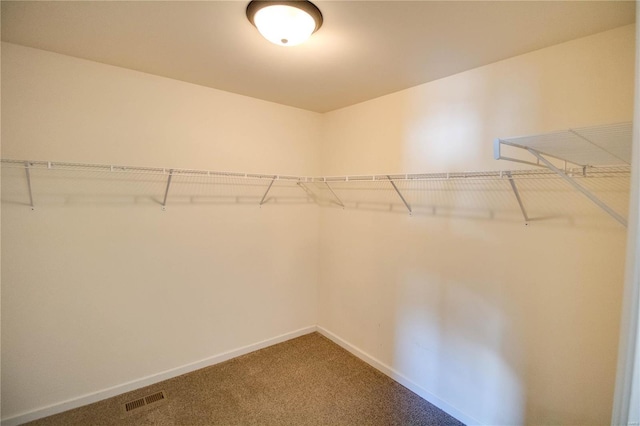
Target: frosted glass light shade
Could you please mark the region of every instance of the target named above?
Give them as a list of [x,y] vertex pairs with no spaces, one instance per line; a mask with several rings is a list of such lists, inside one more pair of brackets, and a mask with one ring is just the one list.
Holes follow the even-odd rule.
[[322,15],[315,5],[307,1],[259,1],[254,0],[247,6],[247,17],[265,38],[275,44],[283,46],[295,46],[307,40],[320,26],[322,22]]

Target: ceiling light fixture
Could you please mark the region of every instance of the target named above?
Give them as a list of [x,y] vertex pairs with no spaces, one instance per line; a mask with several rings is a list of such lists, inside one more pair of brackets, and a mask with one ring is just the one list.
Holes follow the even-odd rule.
[[320,28],[323,22],[322,13],[314,4],[307,0],[287,1],[275,1],[253,0],[247,5],[246,14],[249,20],[268,41],[283,46],[294,46],[306,41],[312,34]]

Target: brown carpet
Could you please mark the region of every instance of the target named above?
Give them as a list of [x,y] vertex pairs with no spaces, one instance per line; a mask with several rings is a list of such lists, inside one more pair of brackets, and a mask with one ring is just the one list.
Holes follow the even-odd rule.
[[[461,423],[319,334],[313,333],[215,365],[96,403],[29,423],[31,425],[295,425],[463,425]],[[166,399],[126,412],[123,407],[124,403],[164,390]]]

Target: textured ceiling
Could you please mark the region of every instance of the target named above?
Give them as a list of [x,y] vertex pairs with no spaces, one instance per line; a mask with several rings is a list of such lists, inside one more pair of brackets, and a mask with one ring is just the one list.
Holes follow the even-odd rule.
[[151,1],[21,2],[2,1],[2,40],[9,42],[141,71],[314,111],[326,112],[527,52],[628,24],[634,23],[635,5],[634,1],[494,1],[316,1],[324,16],[324,25],[307,43],[293,47],[275,46],[263,39],[245,17],[246,1]]

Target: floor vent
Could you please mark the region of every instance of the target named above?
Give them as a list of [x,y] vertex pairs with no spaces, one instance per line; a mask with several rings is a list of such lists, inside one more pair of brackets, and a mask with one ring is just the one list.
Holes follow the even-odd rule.
[[162,391],[148,396],[147,396],[144,398],[146,403],[149,404],[165,399],[164,393]]
[[144,398],[143,398],[128,402],[125,405],[125,410],[128,412],[146,405],[145,402]]
[[163,391],[161,391],[156,393],[125,403],[124,406],[126,413],[142,407],[146,405],[154,403],[165,399],[165,395]]

